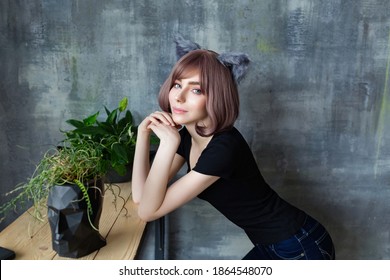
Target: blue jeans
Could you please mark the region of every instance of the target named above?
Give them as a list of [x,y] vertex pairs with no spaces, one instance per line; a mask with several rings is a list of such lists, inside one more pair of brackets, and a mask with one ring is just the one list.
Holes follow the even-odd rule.
[[331,237],[324,227],[317,221],[308,215],[304,224],[298,232],[290,238],[273,244],[266,245],[256,244],[254,248],[242,259],[244,260],[331,260],[335,259],[335,249]]

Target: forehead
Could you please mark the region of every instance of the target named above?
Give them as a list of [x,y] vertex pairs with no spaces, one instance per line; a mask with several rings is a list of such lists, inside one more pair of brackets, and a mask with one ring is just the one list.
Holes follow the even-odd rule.
[[173,78],[179,80],[193,78],[197,78],[199,81],[200,73],[200,69],[193,67],[188,67],[184,68],[180,71],[176,71],[176,72],[173,76]]
[[191,84],[200,84],[200,76],[198,72],[192,72],[194,73],[189,73],[186,75],[182,75],[182,76],[175,79],[176,80],[180,80],[178,81],[185,82]]

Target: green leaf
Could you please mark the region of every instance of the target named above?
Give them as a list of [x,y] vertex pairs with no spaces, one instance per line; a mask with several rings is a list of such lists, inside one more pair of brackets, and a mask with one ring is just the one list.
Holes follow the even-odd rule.
[[107,137],[110,135],[116,134],[115,133],[115,131],[112,125],[106,122],[101,122],[97,121],[97,126],[104,131],[104,136]]
[[125,119],[128,121],[126,122],[132,123],[133,121],[133,117],[130,111],[128,109],[126,112]]
[[125,128],[127,128],[131,126],[131,122],[129,122],[125,119],[123,118],[118,121],[118,125],[117,126],[118,130],[122,132]]
[[128,101],[127,97],[125,97],[119,102],[119,106],[118,108],[121,113],[122,111],[123,113],[124,109],[125,111],[128,105]]
[[88,126],[93,125],[96,121],[99,114],[99,110],[98,112],[94,114],[89,116],[83,120],[83,123],[87,125]]
[[86,125],[81,121],[73,119],[68,119],[70,120],[66,120],[66,124],[67,123],[77,128],[83,127]]
[[83,127],[75,129],[73,132],[78,134],[89,135],[94,135],[105,134],[106,132],[105,130],[99,127],[93,126],[85,126],[87,127]]
[[150,144],[155,145],[159,144],[160,141],[158,137],[154,135],[151,135],[150,140]]
[[122,164],[121,165],[117,165],[112,167],[120,176],[124,176],[126,174],[127,170],[126,165]]
[[[125,164],[128,162],[127,153],[127,152],[124,146],[119,143],[115,143],[111,146],[112,152],[112,159],[116,162],[120,164]],[[115,166],[115,164],[112,165]]]
[[108,116],[106,122],[110,124],[114,124],[116,122],[117,114],[117,109],[113,110]]
[[105,105],[104,107],[105,111],[107,116],[111,114],[111,110],[110,112],[109,110]]

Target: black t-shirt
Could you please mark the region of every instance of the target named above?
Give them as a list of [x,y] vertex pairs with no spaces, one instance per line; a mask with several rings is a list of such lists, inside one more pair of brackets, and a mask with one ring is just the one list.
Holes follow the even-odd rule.
[[[199,173],[221,177],[197,197],[207,201],[231,221],[243,229],[254,244],[271,244],[286,239],[295,233],[303,224],[306,214],[281,198],[265,181],[259,170],[250,148],[244,138],[236,128],[231,129],[214,135],[210,142],[201,154],[193,170]],[[180,130],[181,140],[177,153],[185,158],[189,172],[190,168],[189,162],[191,145],[191,137],[186,128]]]

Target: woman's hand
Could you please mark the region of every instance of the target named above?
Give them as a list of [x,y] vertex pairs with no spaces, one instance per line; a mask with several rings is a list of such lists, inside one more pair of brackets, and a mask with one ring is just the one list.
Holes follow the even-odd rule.
[[157,111],[153,113],[152,113],[144,119],[138,127],[139,132],[151,132],[151,128],[150,125],[153,124],[157,125],[158,124],[164,124],[168,126],[176,127],[177,126],[175,122],[174,122],[170,113],[166,112],[161,112]]
[[178,145],[180,141],[180,136],[177,130],[179,126],[174,122],[172,117],[170,113],[164,112],[156,111],[145,118],[138,127],[139,133],[145,132],[149,134],[152,130],[160,140],[161,143],[168,143],[171,145]]
[[180,143],[180,136],[177,128],[176,125],[168,125],[165,123],[159,122],[161,123],[152,123],[147,127],[152,130],[159,139],[160,141],[160,147],[165,147],[163,146],[167,145],[171,147],[174,147],[175,152]]
[[165,145],[165,144],[176,147],[176,149],[180,142],[180,136],[176,127],[160,123],[154,124],[156,123],[152,123],[147,127],[152,130],[160,140],[160,145]]

